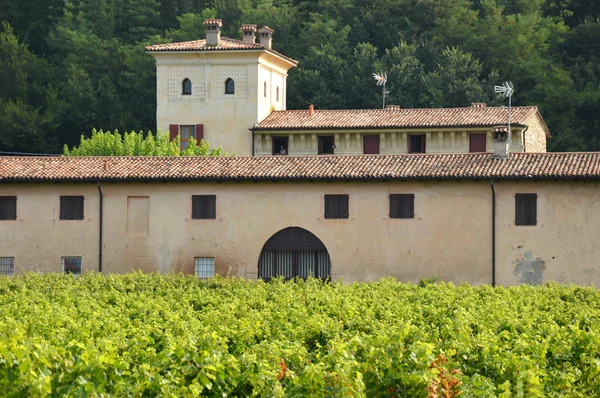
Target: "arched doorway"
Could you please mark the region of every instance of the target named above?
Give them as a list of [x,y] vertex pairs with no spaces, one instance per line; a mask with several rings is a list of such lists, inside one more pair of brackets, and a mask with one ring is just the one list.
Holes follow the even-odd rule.
[[273,277],[282,276],[287,280],[296,277],[306,278],[310,275],[322,279],[331,278],[331,261],[325,245],[312,233],[302,228],[296,227],[290,227],[280,231],[271,237],[265,244],[261,253],[258,266],[258,277],[264,280],[268,280]]

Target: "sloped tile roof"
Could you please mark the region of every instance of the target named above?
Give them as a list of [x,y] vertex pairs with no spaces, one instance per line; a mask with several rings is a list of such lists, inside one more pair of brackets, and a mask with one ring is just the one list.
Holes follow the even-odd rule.
[[269,181],[284,180],[343,180],[470,179],[494,178],[499,179],[529,179],[540,178],[573,179],[600,178],[600,152],[590,153],[515,153],[507,160],[495,160],[490,153],[466,154],[411,154],[399,155],[311,156],[299,157],[287,156],[249,157],[0,157],[0,182],[25,181],[168,180],[265,180]]
[[220,37],[220,46],[206,46],[206,39],[183,42],[159,44],[145,47],[145,51],[152,52],[187,51],[193,52],[198,51],[224,51],[247,50],[263,50],[283,58],[297,65],[298,61],[284,55],[274,50],[265,48],[264,46],[258,43],[249,43],[242,41],[225,37]]
[[[398,128],[453,127],[471,127],[503,125],[507,123],[507,109],[502,107],[465,107],[461,108],[430,108],[408,109],[371,109],[349,110],[314,110],[312,117],[307,110],[296,110],[274,111],[266,118],[255,126],[255,130],[300,129],[333,129]],[[528,116],[537,113],[541,119],[537,106],[519,106],[511,108],[511,120],[514,125],[523,125]]]

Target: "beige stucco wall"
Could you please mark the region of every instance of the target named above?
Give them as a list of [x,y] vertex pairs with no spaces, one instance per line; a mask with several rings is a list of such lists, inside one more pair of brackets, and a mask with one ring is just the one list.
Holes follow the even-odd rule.
[[541,121],[537,114],[533,114],[525,121],[528,128],[525,134],[525,152],[546,152],[546,133]]
[[[491,191],[488,181],[433,182],[429,182],[235,183],[104,183],[104,271],[121,273],[136,269],[147,271],[194,273],[193,257],[215,257],[217,273],[256,278],[258,260],[263,245],[273,234],[289,226],[304,227],[322,240],[331,255],[333,278],[350,282],[374,280],[386,275],[393,275],[404,281],[418,282],[420,278],[437,276],[446,281],[480,284],[491,283]],[[518,284],[537,267],[543,270],[535,282],[557,281],[600,285],[600,246],[597,242],[600,231],[600,184],[596,182],[528,182],[496,181],[497,203],[497,283],[508,285]],[[2,184],[0,195],[18,195],[18,221],[0,221],[0,256],[15,256],[15,270],[60,271],[60,256],[83,256],[83,271],[98,269],[98,193],[95,184]],[[515,193],[538,193],[538,226],[514,226]],[[388,219],[389,193],[415,193],[415,219]],[[59,195],[85,195],[85,221],[62,221],[58,219]],[[217,198],[217,220],[191,220],[191,198],[192,194],[215,194]],[[328,220],[323,218],[324,197],[326,193],[349,194],[350,219]]]
[[[220,146],[227,152],[243,156],[250,155],[252,148],[252,136],[249,129],[262,120],[274,109],[285,109],[285,83],[288,69],[293,65],[267,52],[251,51],[217,51],[215,52],[160,52],[150,53],[156,58],[157,78],[157,129],[168,133],[170,124],[185,125],[204,124],[204,137],[213,147]],[[192,82],[192,95],[181,95],[181,85],[184,78],[189,78]],[[228,77],[235,81],[235,94],[225,94],[225,81]],[[263,83],[267,79],[271,91],[267,99],[263,96]],[[276,101],[276,87],[280,87],[280,99]]]
[[[363,135],[380,135],[380,154],[400,154],[408,152],[408,135],[415,134],[426,134],[426,153],[469,153],[469,133],[486,134],[487,152],[493,152],[493,143],[492,128],[462,128],[457,130],[443,129],[407,129],[351,130],[289,130],[255,131],[255,154],[259,156],[272,155],[272,136],[288,136],[289,155],[314,155],[318,153],[318,135],[332,135],[336,146],[334,154],[345,155],[363,154]],[[511,151],[516,152],[523,152],[523,137],[521,128],[513,128],[513,135]]]

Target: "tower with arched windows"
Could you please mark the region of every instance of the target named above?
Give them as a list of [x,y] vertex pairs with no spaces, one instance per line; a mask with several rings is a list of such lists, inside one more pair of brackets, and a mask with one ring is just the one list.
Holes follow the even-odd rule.
[[[252,154],[252,133],[249,129],[261,121],[273,111],[286,109],[286,81],[288,71],[298,63],[271,48],[273,30],[267,27],[256,29],[256,25],[242,24],[242,41],[221,36],[222,21],[218,19],[209,19],[204,22],[207,39],[178,43],[163,44],[146,47],[146,51],[155,58],[157,71],[157,129],[168,131],[172,139],[179,136],[182,148],[186,147],[190,138],[205,139],[214,147],[219,145],[228,152],[243,156]],[[258,43],[255,36],[258,31],[260,37]]]

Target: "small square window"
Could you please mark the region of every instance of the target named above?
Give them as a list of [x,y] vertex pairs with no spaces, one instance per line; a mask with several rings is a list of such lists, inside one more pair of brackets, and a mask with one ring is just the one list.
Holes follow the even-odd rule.
[[403,219],[414,218],[414,194],[391,194],[389,198],[390,198],[390,212],[389,214],[390,218],[399,219]]
[[515,225],[537,225],[537,194],[524,193],[522,194],[515,194]]
[[423,134],[412,134],[408,136],[409,141],[408,145],[409,153],[426,153],[426,136]]
[[288,141],[289,137],[274,136],[272,139],[272,155],[287,155],[288,153]]
[[0,196],[0,220],[16,220],[16,208],[17,196]]
[[60,196],[60,220],[84,220],[84,196]]
[[192,195],[192,219],[216,219],[216,195]]
[[334,142],[334,136],[319,136],[318,139],[318,154],[334,154],[335,145]]
[[349,195],[325,195],[325,207],[324,218],[329,219],[345,219],[349,218]]
[[0,257],[0,275],[10,276],[13,275],[14,271],[14,257]]
[[214,276],[215,268],[215,257],[195,257],[195,273],[198,278],[209,278]]
[[69,274],[73,274],[77,275],[81,274],[81,262],[82,258],[80,257],[61,257],[62,272]]

